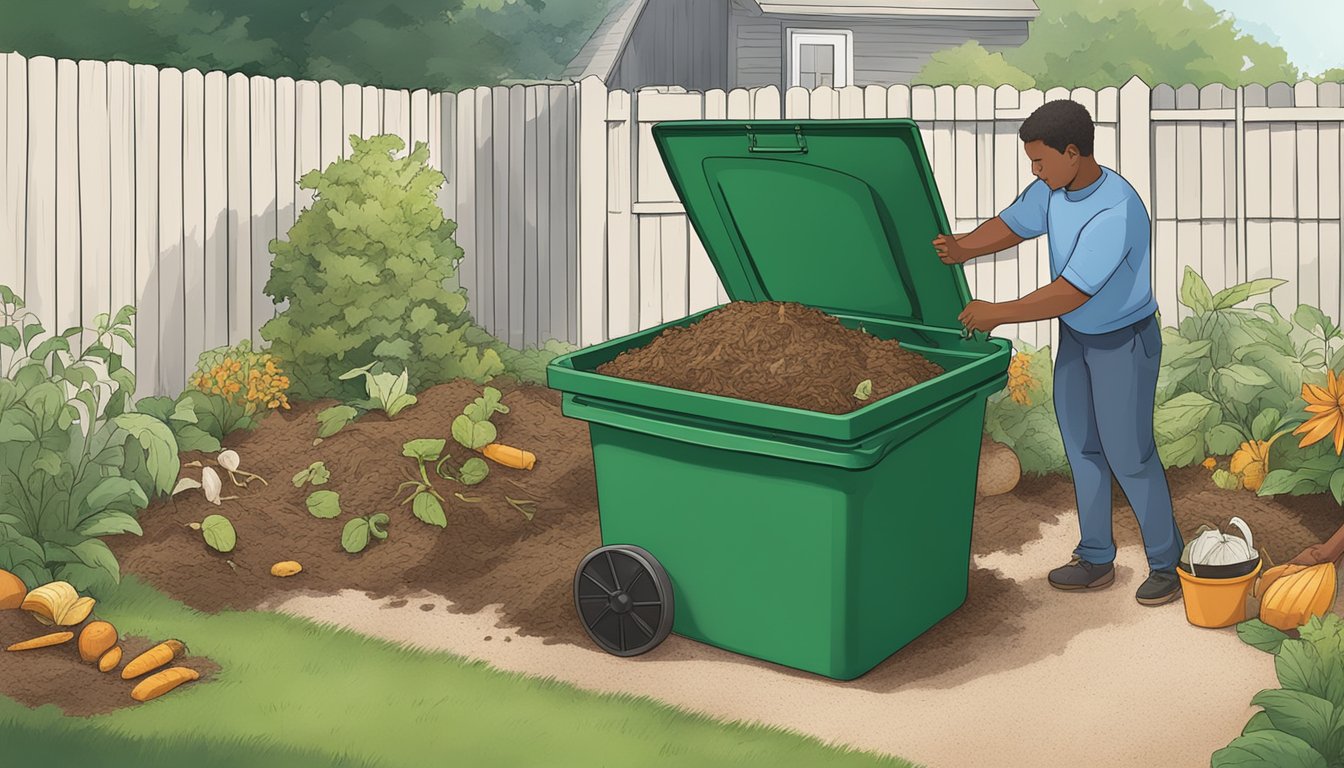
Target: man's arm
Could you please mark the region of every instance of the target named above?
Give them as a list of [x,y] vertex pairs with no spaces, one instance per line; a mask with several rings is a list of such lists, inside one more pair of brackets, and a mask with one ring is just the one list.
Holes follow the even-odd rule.
[[990,332],[999,325],[1052,319],[1071,312],[1084,304],[1091,297],[1063,278],[1059,278],[1017,300],[999,303],[972,301],[960,315],[961,322],[968,330]]
[[981,225],[970,233],[962,235],[941,235],[932,241],[940,260],[951,265],[963,263],[977,257],[993,253],[1013,247],[1025,241],[1018,235],[999,217],[994,217]]

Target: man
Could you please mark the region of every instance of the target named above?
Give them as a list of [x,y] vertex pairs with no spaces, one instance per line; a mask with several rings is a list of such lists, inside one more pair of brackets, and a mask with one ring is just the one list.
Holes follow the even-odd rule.
[[967,235],[937,237],[932,244],[943,262],[956,265],[1048,233],[1052,282],[1020,299],[998,303],[973,300],[959,317],[968,330],[990,331],[999,325],[1058,318],[1060,339],[1054,375],[1055,408],[1075,485],[1081,537],[1071,562],[1050,572],[1049,584],[1065,591],[1103,588],[1114,581],[1111,493],[1113,477],[1117,478],[1140,524],[1150,571],[1135,597],[1143,605],[1160,605],[1180,598],[1180,585],[1175,570],[1183,545],[1173,514],[1170,492],[1153,436],[1153,412],[1162,341],[1151,286],[1150,221],[1140,197],[1120,175],[1099,165],[1093,157],[1094,125],[1085,107],[1064,99],[1044,104],[1023,123],[1019,133],[1036,179],[1006,210]]

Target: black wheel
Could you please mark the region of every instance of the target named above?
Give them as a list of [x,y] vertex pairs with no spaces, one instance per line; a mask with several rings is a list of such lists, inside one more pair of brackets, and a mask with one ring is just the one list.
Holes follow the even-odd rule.
[[653,555],[639,547],[631,545],[609,545],[597,549],[587,555],[576,570],[574,597],[579,616],[589,636],[602,649],[616,656],[635,656],[653,649],[667,637],[673,626],[673,597],[671,583],[666,571]]

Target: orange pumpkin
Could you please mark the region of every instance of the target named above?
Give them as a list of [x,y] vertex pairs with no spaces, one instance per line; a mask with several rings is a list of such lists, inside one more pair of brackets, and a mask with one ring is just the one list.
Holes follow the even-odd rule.
[[1306,624],[1314,616],[1320,616],[1329,611],[1335,600],[1337,587],[1335,563],[1324,563],[1300,570],[1278,578],[1265,590],[1260,609],[1260,618],[1267,624],[1283,631],[1296,629]]

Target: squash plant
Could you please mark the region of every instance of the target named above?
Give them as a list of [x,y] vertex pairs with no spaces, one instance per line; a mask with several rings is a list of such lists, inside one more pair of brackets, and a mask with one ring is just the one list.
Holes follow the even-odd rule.
[[[4,378],[0,378],[0,567],[17,575],[31,588],[59,578],[82,590],[119,578],[117,559],[99,537],[122,533],[142,533],[134,515],[147,505],[149,497],[170,491],[179,471],[177,447],[170,428],[153,416],[126,411],[136,381],[112,347],[114,338],[133,346],[130,322],[134,307],[123,307],[114,317],[101,313],[91,329],[73,328],[51,335],[11,289],[0,285],[0,344],[11,352]],[[70,343],[87,329],[93,340],[76,354]]]
[[1275,656],[1275,667],[1281,688],[1260,691],[1252,700],[1252,705],[1261,708],[1247,723],[1240,736],[1212,756],[1212,768],[1259,765],[1286,768],[1290,766],[1321,768],[1344,765],[1344,620],[1333,614],[1312,618],[1296,639],[1255,619],[1238,626],[1238,635],[1247,643]]

